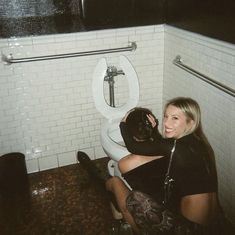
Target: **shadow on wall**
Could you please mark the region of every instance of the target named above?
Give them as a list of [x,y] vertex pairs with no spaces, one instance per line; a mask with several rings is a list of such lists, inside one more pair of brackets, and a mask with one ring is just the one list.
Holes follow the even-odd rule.
[[196,0],[168,0],[166,8],[167,9],[165,17],[166,17],[166,23],[173,26],[204,35],[213,38],[229,42],[235,44],[235,13],[235,0],[225,0],[227,1],[215,0],[200,1]]
[[103,27],[109,26],[110,27],[117,27],[117,26],[121,27],[137,25],[152,24],[160,24],[164,22],[164,0],[144,0],[146,1],[138,0],[100,0],[98,5],[96,0],[85,0],[83,7],[83,13],[85,23],[88,27],[92,27],[96,26]]
[[2,0],[0,3],[0,37],[5,38],[13,36],[23,36],[38,35],[86,31],[99,29],[116,28],[142,25],[161,24],[164,22],[163,17],[163,10],[164,0],[144,0],[146,1],[138,0],[60,0],[43,0],[39,1],[35,0],[24,0],[20,1],[8,0]]
[[6,38],[16,36],[25,36],[77,32],[95,30],[100,29],[117,28],[146,25],[161,24],[165,23],[190,31],[195,32],[213,38],[229,42],[235,44],[235,0],[229,0],[225,1],[215,0],[200,1],[196,0],[104,0],[25,0],[20,1],[10,0],[1,0],[0,5],[0,38]]
[[63,0],[56,1],[52,0],[24,0],[20,1],[8,0],[1,0],[0,5],[0,37],[5,38],[15,36],[21,36],[40,35],[62,33],[66,33],[78,31],[83,31],[83,25],[80,18],[80,0],[71,0],[67,1]]

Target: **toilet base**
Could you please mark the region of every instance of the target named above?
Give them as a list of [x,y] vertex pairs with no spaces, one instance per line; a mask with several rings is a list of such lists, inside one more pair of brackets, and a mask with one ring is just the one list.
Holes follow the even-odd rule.
[[115,161],[111,159],[110,161],[109,159],[108,166],[108,171],[111,176],[117,176],[121,178],[122,177],[120,172],[118,168],[118,163]]
[[114,161],[113,160],[109,160],[108,164],[107,165],[108,170],[109,174],[109,175],[114,176]]
[[110,159],[107,165],[109,174],[112,176],[116,176],[122,179],[128,188],[131,190],[131,188],[124,178],[122,177],[121,173],[118,168],[118,162],[115,161],[111,159],[111,161]]

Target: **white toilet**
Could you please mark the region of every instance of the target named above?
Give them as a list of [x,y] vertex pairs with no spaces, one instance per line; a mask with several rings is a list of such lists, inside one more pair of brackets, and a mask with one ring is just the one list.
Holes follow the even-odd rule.
[[92,83],[93,96],[96,108],[107,120],[102,124],[101,129],[101,143],[103,148],[105,152],[111,159],[108,164],[108,168],[110,175],[120,176],[120,173],[118,169],[117,163],[120,159],[129,154],[129,153],[125,147],[119,128],[119,124],[126,112],[133,108],[137,106],[139,99],[139,87],[138,78],[136,73],[132,65],[126,57],[121,55],[119,59],[121,68],[125,74],[125,76],[128,82],[129,90],[129,97],[127,102],[123,105],[119,107],[112,107],[106,102],[104,94],[104,79],[108,66],[105,58],[100,59],[94,71],[93,76],[93,85]]

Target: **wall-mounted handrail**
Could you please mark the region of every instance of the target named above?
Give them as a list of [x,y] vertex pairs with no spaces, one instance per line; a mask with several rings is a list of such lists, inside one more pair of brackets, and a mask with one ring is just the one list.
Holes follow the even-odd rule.
[[183,63],[182,64],[181,56],[177,55],[175,59],[173,60],[173,64],[190,73],[207,83],[217,88],[234,97],[235,97],[235,90],[207,76],[199,72],[188,66]]
[[75,57],[85,56],[102,54],[111,53],[121,52],[128,51],[132,51],[136,50],[137,46],[135,42],[131,42],[127,47],[116,48],[108,49],[97,50],[91,51],[79,52],[62,54],[52,55],[40,56],[24,58],[14,58],[12,54],[10,54],[7,56],[2,53],[2,61],[9,65],[15,63],[19,63],[30,62],[47,60],[60,59]]

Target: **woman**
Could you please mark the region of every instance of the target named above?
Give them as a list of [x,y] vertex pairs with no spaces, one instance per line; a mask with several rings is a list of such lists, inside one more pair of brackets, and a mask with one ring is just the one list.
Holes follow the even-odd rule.
[[[161,155],[164,157],[169,156],[169,162],[165,182],[165,194],[164,207],[143,193],[129,190],[120,178],[116,177],[110,178],[106,183],[106,189],[114,193],[121,212],[126,220],[137,233],[146,232],[149,234],[198,234],[220,234],[219,217],[221,209],[218,200],[217,193],[218,189],[215,162],[213,151],[203,132],[201,122],[201,115],[199,105],[191,98],[178,97],[171,100],[166,104],[164,109],[163,130],[163,135],[166,140],[162,140],[162,145],[166,144],[166,148],[163,148]],[[127,172],[153,160],[147,156],[141,156],[133,154],[120,161],[119,165],[122,173]],[[170,153],[169,148],[168,138],[170,143],[174,142]],[[145,155],[143,148],[140,155]],[[158,153],[158,147],[156,143],[156,153]]]

